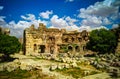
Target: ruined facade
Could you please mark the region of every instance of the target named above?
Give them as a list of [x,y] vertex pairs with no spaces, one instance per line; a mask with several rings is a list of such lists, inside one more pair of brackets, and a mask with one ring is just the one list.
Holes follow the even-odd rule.
[[10,35],[10,30],[11,29],[7,28],[0,27],[0,31],[1,33],[6,35]]
[[61,53],[71,52],[72,53],[83,53],[81,52],[85,51],[85,46],[88,41],[88,35],[89,33],[85,31],[85,30],[81,32],[73,31],[66,31],[66,29],[61,29],[61,30],[54,28],[46,28],[46,26],[41,23],[40,22],[38,29],[34,28],[34,25],[31,25],[30,28],[26,28],[24,31],[24,54],[29,55],[33,54],[46,53],[56,54]]

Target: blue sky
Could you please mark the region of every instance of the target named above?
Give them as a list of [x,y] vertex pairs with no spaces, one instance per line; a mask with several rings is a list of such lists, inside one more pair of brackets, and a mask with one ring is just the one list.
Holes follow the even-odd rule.
[[43,23],[49,28],[57,28],[62,29],[60,28],[65,28],[68,30],[79,30],[77,31],[87,30],[89,31],[95,29],[104,28],[109,29],[113,27],[117,27],[117,24],[120,23],[120,0],[0,0],[0,26],[10,28],[11,32],[11,35],[13,35],[18,37],[22,37],[23,30],[28,27],[32,24],[34,24],[37,29],[39,23]]

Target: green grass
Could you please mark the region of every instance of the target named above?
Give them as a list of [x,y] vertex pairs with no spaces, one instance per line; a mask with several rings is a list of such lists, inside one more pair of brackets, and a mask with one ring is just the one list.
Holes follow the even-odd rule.
[[56,69],[56,71],[66,75],[71,75],[75,78],[79,78],[82,77],[82,73],[83,71],[79,68],[68,68],[70,69],[65,68],[60,70],[58,69]]
[[0,79],[15,79],[26,78],[30,76],[30,74],[28,74],[26,70],[22,70],[18,69],[16,70],[11,72],[5,71],[1,71],[0,74]]
[[53,76],[49,76],[45,74],[42,73],[42,70],[34,70],[30,71],[17,69],[17,70],[11,72],[5,71],[0,71],[0,79],[31,79],[29,78],[34,79],[54,79],[54,77]]
[[68,68],[70,69],[65,68],[60,70],[58,69],[55,70],[58,72],[59,72],[64,75],[70,75],[75,78],[77,78],[75,79],[81,78],[85,76],[96,74],[99,73],[95,71],[91,71],[89,74],[85,75],[84,72],[85,70],[82,69],[78,67],[74,67],[76,68]]

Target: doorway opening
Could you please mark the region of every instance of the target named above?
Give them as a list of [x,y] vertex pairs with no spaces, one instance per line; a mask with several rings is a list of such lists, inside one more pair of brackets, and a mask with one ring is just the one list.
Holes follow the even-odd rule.
[[68,51],[73,51],[73,47],[72,46],[68,46]]
[[45,53],[45,45],[40,45],[40,49],[39,47],[40,53]]
[[76,46],[75,49],[76,52],[79,52],[80,50],[79,46]]

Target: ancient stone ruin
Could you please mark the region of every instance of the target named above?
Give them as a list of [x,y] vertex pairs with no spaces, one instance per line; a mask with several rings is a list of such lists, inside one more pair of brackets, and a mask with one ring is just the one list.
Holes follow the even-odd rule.
[[11,29],[7,28],[0,27],[0,32],[2,32],[2,34],[9,35],[10,35],[10,30]]
[[44,24],[40,23],[38,28],[36,29],[33,24],[32,26],[31,24],[30,28],[26,28],[24,31],[24,54],[27,55],[37,54],[44,53],[58,54],[59,53],[84,53],[82,52],[86,51],[86,47],[85,47],[87,42],[89,41],[88,39],[89,33],[85,30],[81,32],[75,31],[77,30],[73,31],[68,31],[65,29],[60,29],[60,30],[56,28],[46,28],[46,26]]

